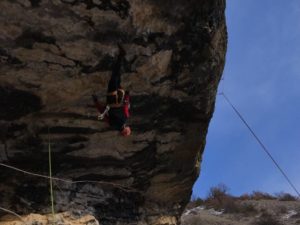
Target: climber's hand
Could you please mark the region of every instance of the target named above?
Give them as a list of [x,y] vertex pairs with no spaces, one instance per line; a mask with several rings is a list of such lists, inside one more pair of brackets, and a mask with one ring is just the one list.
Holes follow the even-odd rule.
[[106,114],[99,114],[97,118],[99,119],[97,120],[103,120],[105,115]]
[[108,112],[110,109],[109,105],[107,105],[104,112],[102,114],[98,114],[98,120],[103,120],[106,114],[108,114]]

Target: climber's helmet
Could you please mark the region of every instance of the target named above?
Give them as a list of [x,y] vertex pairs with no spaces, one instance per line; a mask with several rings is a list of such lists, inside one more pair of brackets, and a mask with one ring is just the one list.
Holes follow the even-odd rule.
[[129,136],[131,134],[131,130],[129,126],[124,126],[124,127],[121,132],[121,135],[124,136]]

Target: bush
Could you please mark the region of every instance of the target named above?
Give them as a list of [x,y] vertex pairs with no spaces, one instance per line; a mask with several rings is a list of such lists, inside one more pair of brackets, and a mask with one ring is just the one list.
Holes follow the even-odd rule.
[[254,191],[251,195],[251,199],[254,200],[274,200],[277,198],[267,193],[256,191]]
[[233,197],[228,194],[227,195],[228,189],[224,184],[219,184],[218,186],[210,188],[210,190],[208,196],[205,200],[204,202],[205,206],[212,208],[216,209],[214,210],[219,210],[223,209],[226,211],[225,207],[226,208],[233,208],[234,206],[234,202]]
[[208,195],[208,199],[219,199],[223,198],[223,197],[228,195],[229,188],[225,185],[224,184],[220,184],[214,187],[211,187]]
[[237,198],[240,200],[251,200],[251,196],[248,194],[244,194],[240,196]]
[[240,204],[239,209],[239,213],[241,213],[245,215],[246,216],[251,216],[258,213],[258,212],[254,205],[252,204],[247,204],[243,203],[245,204]]
[[298,200],[297,197],[294,196],[288,193],[281,192],[281,193],[276,194],[277,199],[281,201],[296,201]]
[[276,212],[280,214],[284,214],[288,213],[288,210],[286,206],[281,206],[277,207],[277,208]]
[[204,201],[204,200],[198,197],[192,196],[192,199],[191,200],[186,207],[188,209],[196,208],[197,207],[203,205]]
[[246,215],[252,215],[257,213],[257,211],[253,205],[252,204],[248,204],[242,203],[238,200],[241,198],[238,198],[234,197],[229,194],[228,193],[228,189],[225,185],[221,184],[219,185],[211,188],[207,198],[204,202],[204,205],[210,208],[214,208],[216,210],[224,210],[224,213],[240,213]]
[[258,220],[254,222],[254,225],[283,225],[282,223],[273,216],[270,214],[266,212],[263,212],[263,213]]

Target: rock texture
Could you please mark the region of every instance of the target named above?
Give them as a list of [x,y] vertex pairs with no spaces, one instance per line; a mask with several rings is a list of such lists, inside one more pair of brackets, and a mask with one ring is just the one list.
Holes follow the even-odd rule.
[[46,215],[32,214],[17,219],[11,216],[7,216],[0,218],[0,225],[22,225],[26,224],[27,225],[31,224],[46,225],[60,224],[62,225],[66,224],[73,225],[99,225],[99,223],[93,216],[89,215],[83,215],[83,216],[76,214],[74,214],[67,212],[64,213],[52,215],[53,214]]
[[[0,7],[0,162],[0,205],[22,214],[35,213],[49,213],[50,207],[48,180],[26,174],[4,167],[3,163],[28,171],[48,175],[48,156],[49,138],[51,143],[53,176],[74,181],[91,180],[100,182],[73,182],[54,181],[55,211],[81,210],[91,213],[104,225],[117,224],[154,224],[175,225],[190,197],[192,186],[198,174],[208,126],[213,113],[217,88],[224,66],[227,38],[224,14],[225,0],[20,0],[0,0]],[[123,87],[131,91],[132,99],[132,116],[129,122],[133,131],[131,137],[125,138],[109,128],[106,124],[95,119],[96,111],[92,106],[91,95],[95,90],[104,102],[107,83],[111,73],[112,64],[118,53],[117,42],[121,42],[127,53],[122,80]]]

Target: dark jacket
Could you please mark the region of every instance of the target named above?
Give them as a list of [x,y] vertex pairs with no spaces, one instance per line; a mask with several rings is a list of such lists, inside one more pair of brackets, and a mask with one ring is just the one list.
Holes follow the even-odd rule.
[[124,112],[124,111],[123,107],[118,107],[116,108],[110,108],[109,112],[108,113],[108,119],[110,126],[111,126],[115,129],[122,131],[123,127],[127,120],[127,118]]

